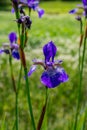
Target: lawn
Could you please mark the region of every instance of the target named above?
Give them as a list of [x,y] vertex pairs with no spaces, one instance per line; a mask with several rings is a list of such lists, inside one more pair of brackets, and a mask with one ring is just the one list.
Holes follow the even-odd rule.
[[[37,15],[34,11],[31,15],[32,22],[32,26],[29,35],[29,40],[27,44],[27,48],[25,50],[27,57],[27,62],[28,70],[32,64],[32,59],[36,58],[41,59],[43,58],[42,49],[43,45],[50,41],[50,40],[54,41],[57,46],[58,50],[57,54],[56,59],[62,59],[63,61],[63,66],[69,75],[69,81],[66,83],[62,84],[54,89],[49,89],[49,97],[46,115],[45,118],[43,125],[42,130],[68,130],[71,124],[72,126],[72,121],[74,117],[76,108],[76,102],[78,87],[78,58],[79,36],[79,23],[80,22],[76,21],[75,17],[69,14],[68,15],[69,10],[74,8],[77,4],[77,2],[67,3],[69,2],[43,2],[45,3],[41,3],[41,7],[43,7],[46,13],[42,19],[38,19]],[[15,97],[11,83],[10,76],[10,71],[8,59],[8,56],[4,54],[5,55],[0,55],[0,73],[1,71],[0,78],[0,123],[1,125],[5,117],[6,124],[5,122],[5,124],[8,129],[12,130],[15,120],[15,114],[14,110],[15,104]],[[45,90],[44,86],[40,83],[40,77],[43,70],[42,68],[38,67],[37,71],[31,76],[29,80],[30,84],[31,95],[34,112],[35,120],[37,123],[40,113],[41,109],[44,103],[45,97]],[[13,31],[17,32],[17,28],[15,20],[15,15],[10,13],[10,11],[1,11],[0,14],[0,45],[1,47],[3,42],[9,42],[8,39],[8,34],[12,31]],[[31,125],[30,121],[30,117],[27,115],[29,114],[27,110],[28,107],[26,99],[25,83],[24,78],[24,73],[22,73],[23,76],[20,90],[19,99],[19,120],[20,124],[19,128],[22,130],[32,130],[28,127]],[[13,60],[13,65],[15,78],[16,82],[18,78],[18,73],[20,68],[20,64],[19,61]],[[83,99],[85,103],[85,101],[87,97],[86,82],[86,77],[85,79],[83,91]],[[83,120],[84,109],[82,107],[81,110],[81,114],[79,120],[78,130]],[[85,78],[86,73],[85,71],[84,76]]]
[[[67,2],[53,1],[55,2],[51,1],[52,2],[45,2],[45,5],[43,1],[40,5],[41,5],[41,7],[45,8],[45,12],[49,14],[51,13],[52,14],[57,14],[64,13],[68,13],[68,11],[76,7],[76,5],[80,4],[80,2]],[[48,7],[48,5],[49,5],[49,6]]]

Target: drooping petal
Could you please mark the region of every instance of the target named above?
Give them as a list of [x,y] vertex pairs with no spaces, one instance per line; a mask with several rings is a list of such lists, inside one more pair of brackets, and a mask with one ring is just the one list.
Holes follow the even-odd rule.
[[0,54],[4,53],[4,49],[0,49]]
[[37,10],[39,18],[43,18],[42,17],[44,14],[44,10],[38,7]]
[[13,49],[12,54],[13,58],[17,59],[18,61],[20,58],[20,57],[19,53],[17,49]]
[[7,53],[5,54],[10,54],[9,50],[7,49],[0,49],[0,54]]
[[62,83],[68,81],[69,78],[64,69],[60,67],[56,68],[57,69],[50,68],[42,73],[41,80],[42,83],[49,88],[53,88],[56,87]]
[[48,45],[47,43],[43,48],[43,53],[45,57],[45,62],[49,62],[52,57],[52,61],[54,61],[54,58],[56,54],[57,49],[53,42],[51,40],[49,43],[48,41]]
[[31,67],[28,73],[29,78],[31,76],[34,71],[35,73],[35,71],[37,67],[38,66],[35,65],[31,66]]
[[78,9],[77,8],[69,11],[70,14],[74,14],[78,12]]
[[15,32],[11,32],[8,37],[9,37],[9,40],[11,44],[12,44],[12,43],[17,41],[17,36]]

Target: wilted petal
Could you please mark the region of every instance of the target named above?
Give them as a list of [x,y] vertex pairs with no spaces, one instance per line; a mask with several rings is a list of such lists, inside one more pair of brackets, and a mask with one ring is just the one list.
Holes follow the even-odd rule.
[[54,58],[56,54],[57,49],[53,42],[51,41],[43,47],[43,51],[45,58],[46,63],[48,60],[48,63],[51,57],[53,62],[54,60]]
[[17,36],[15,32],[11,32],[8,37],[9,37],[10,44],[11,43],[18,41],[17,40]]
[[31,66],[31,67],[28,73],[29,78],[31,76],[34,71],[35,73],[35,71],[37,67],[38,66],[35,65]]
[[49,88],[53,88],[56,87],[62,83],[68,81],[68,76],[64,70],[63,68],[59,67],[55,69],[51,68],[50,69],[43,72],[41,78],[41,82],[46,86]]
[[14,49],[12,52],[13,59],[14,58],[18,60],[20,59],[20,56],[18,50]]
[[14,43],[9,46],[13,49],[18,49],[19,47],[19,45]]

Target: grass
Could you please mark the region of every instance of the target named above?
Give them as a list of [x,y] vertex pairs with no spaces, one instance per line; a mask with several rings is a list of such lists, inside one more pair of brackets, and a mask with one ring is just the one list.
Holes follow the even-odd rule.
[[[81,2],[67,2],[55,1],[51,1],[49,2],[45,2],[45,5],[43,1],[41,4],[41,7],[45,8],[45,12],[47,13],[56,14],[64,13],[68,13],[69,11],[70,10],[76,7],[76,5],[80,3]],[[48,5],[49,5],[49,6],[48,7]]]
[[[27,64],[29,69],[32,64],[32,59],[37,58],[41,59],[43,58],[42,49],[43,45],[49,41],[49,40],[53,40],[57,46],[58,48],[58,52],[56,58],[57,59],[61,59],[64,61],[63,65],[65,69],[69,75],[70,78],[68,82],[60,85],[61,86],[54,89],[50,89],[49,92],[49,96],[48,109],[46,114],[47,116],[44,122],[43,129],[41,130],[46,130],[46,120],[48,125],[47,130],[51,129],[52,130],[67,130],[72,127],[72,121],[75,114],[76,106],[77,89],[78,85],[78,54],[79,32],[79,23],[75,20],[74,16],[71,15],[67,13],[69,10],[75,7],[77,3],[72,2],[68,3],[62,2],[47,2],[45,3],[41,3],[41,8],[42,6],[45,10],[46,14],[45,15],[42,19],[38,19],[35,12],[31,14],[32,24],[32,26],[29,35],[29,41],[26,49],[25,49],[27,57]],[[14,109],[15,100],[14,97],[15,96],[11,85],[10,74],[10,72],[8,60],[8,56],[4,54],[5,55],[0,55],[1,60],[0,61],[0,98],[0,124],[4,123],[3,122],[3,117],[5,117],[5,121],[7,121],[6,123],[9,129],[12,129],[13,125],[15,121],[14,116],[15,116]],[[40,83],[40,76],[43,71],[43,69],[39,67],[35,73],[30,77],[30,85],[32,102],[34,111],[35,121],[36,122],[38,122],[39,114],[40,116],[40,111],[44,102],[45,98],[45,90],[44,86]],[[17,31],[16,23],[14,22],[15,18],[15,16],[9,12],[7,12],[1,11],[0,16],[0,45],[1,47],[3,42],[9,42],[8,39],[8,34],[12,31]],[[21,88],[19,96],[19,117],[20,126],[19,126],[21,130],[32,130],[29,128],[31,124],[30,119],[27,109],[28,109],[26,98],[24,79],[22,79]],[[16,81],[17,81],[19,68],[19,61],[17,61],[13,60],[14,73]],[[83,90],[84,94],[84,103],[87,97],[86,94],[86,81],[85,79],[84,86],[85,86]],[[84,114],[84,109],[82,105],[81,117],[80,122],[82,122]],[[23,72],[22,75],[24,75]]]

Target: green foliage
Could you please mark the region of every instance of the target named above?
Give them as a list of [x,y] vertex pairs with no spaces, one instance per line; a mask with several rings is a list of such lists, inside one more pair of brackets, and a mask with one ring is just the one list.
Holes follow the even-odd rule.
[[[65,4],[63,1],[63,3],[59,2],[46,2],[46,5],[45,3],[41,3],[41,7],[44,7],[46,13],[44,17],[42,19],[38,19],[35,13],[31,13],[31,18],[33,22],[32,25],[29,35],[29,40],[27,46],[27,48],[25,49],[27,57],[27,62],[28,70],[32,64],[32,59],[36,58],[41,59],[43,59],[42,52],[42,46],[50,40],[53,40],[58,47],[58,50],[56,59],[63,59],[63,68],[64,66],[67,73],[68,73],[70,78],[68,82],[60,85],[60,86],[54,89],[49,89],[49,99],[48,103],[46,116],[43,127],[43,130],[45,130],[47,124],[47,130],[68,130],[68,128],[70,128],[69,130],[72,130],[74,115],[75,115],[76,107],[77,90],[78,86],[78,61],[77,63],[78,58],[78,54],[79,32],[79,25],[78,21],[75,20],[74,17],[67,13],[65,13],[77,5],[74,2]],[[15,102],[15,98],[10,77],[10,73],[8,60],[8,56],[4,54],[5,55],[0,55],[0,127],[2,123],[2,117],[6,116],[4,123],[5,125],[5,121],[9,126],[9,130],[12,130],[13,127],[15,122],[14,116],[15,116],[14,110]],[[31,96],[34,112],[35,121],[37,124],[41,109],[45,100],[45,90],[44,86],[40,83],[40,76],[43,71],[42,67],[38,67],[36,72],[29,78],[31,94]],[[22,80],[20,92],[19,97],[19,121],[20,123],[19,128],[22,130],[29,130],[30,125],[31,126],[29,114],[27,110],[28,108],[26,98],[24,80],[24,73],[22,73]],[[9,12],[3,12],[3,10],[0,14],[0,26],[3,28],[0,28],[0,45],[1,47],[3,42],[9,42],[7,36],[11,31],[17,31],[16,23],[12,20],[15,20],[15,15],[14,15]],[[19,70],[19,61],[13,60],[13,63],[15,79],[17,81]],[[84,107],[81,110],[82,113],[79,117],[79,121],[78,130],[81,125],[82,127],[82,122],[84,122],[84,115],[85,109],[83,109]],[[84,93],[84,102],[85,102],[87,98],[86,93],[86,72],[84,76],[85,79],[83,91]],[[64,10],[63,12],[61,11]]]

